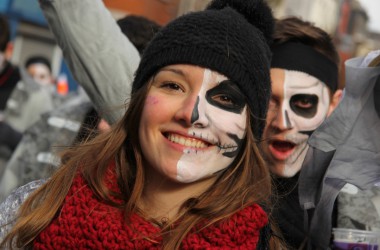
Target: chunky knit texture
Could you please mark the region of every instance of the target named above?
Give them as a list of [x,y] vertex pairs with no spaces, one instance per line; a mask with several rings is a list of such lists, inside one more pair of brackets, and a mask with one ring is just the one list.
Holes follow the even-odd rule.
[[[160,249],[162,240],[160,233],[160,229],[148,221],[136,214],[132,215],[130,219],[130,223],[126,223],[121,210],[101,202],[97,199],[82,177],[79,174],[75,179],[59,214],[46,229],[41,232],[34,242],[34,249],[40,250],[55,249],[53,250],[69,249]],[[267,216],[260,206],[256,205],[252,205],[243,209],[225,221],[208,227],[199,232],[191,231],[182,242],[181,249],[255,249],[259,239],[260,229],[264,227],[268,222]],[[117,190],[116,181],[110,181],[112,190]]]
[[269,74],[271,55],[268,40],[271,36],[274,22],[270,8],[261,0],[214,0],[206,10],[187,14],[174,20],[159,31],[144,52],[133,83],[132,92],[136,92],[140,88],[161,68],[173,64],[190,64],[212,69],[226,76],[237,84],[245,95],[247,103],[253,114],[252,119],[252,128],[257,139],[261,139],[269,100],[271,92],[271,86]]

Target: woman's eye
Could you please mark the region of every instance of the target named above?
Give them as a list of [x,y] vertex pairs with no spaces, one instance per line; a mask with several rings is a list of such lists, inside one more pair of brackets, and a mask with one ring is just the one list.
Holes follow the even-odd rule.
[[223,80],[218,84],[214,87],[206,91],[206,100],[212,105],[226,111],[240,114],[243,111],[247,104],[245,96],[240,90],[235,83],[229,80]]
[[183,91],[180,85],[177,84],[173,82],[165,82],[161,84],[160,87],[161,88],[162,88],[175,91]]
[[213,97],[214,101],[215,101],[223,105],[232,106],[236,105],[235,104],[235,101],[234,103],[233,99],[226,95],[217,95]]

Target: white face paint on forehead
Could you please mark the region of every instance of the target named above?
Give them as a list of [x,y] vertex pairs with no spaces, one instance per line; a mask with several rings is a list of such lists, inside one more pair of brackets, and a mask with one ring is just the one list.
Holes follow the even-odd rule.
[[177,181],[189,183],[209,176],[228,167],[236,157],[240,150],[246,133],[247,111],[247,107],[243,93],[238,89],[237,85],[224,76],[208,69],[205,69],[201,88],[198,95],[198,99],[194,107],[192,118],[192,126],[187,133],[191,136],[203,140],[209,144],[216,145],[206,150],[198,150],[193,147],[186,148],[177,165]]
[[284,91],[284,101],[282,105],[282,111],[284,119],[284,125],[289,128],[294,128],[301,132],[309,132],[313,131],[323,122],[327,115],[330,102],[330,98],[327,86],[323,82],[312,76],[302,72],[285,70]]

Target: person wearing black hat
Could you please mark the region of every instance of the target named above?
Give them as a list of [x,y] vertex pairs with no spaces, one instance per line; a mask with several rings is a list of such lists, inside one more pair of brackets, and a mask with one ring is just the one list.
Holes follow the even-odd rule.
[[[273,26],[273,18],[270,8],[261,0],[250,1],[215,0],[203,11],[190,13],[175,19],[157,33],[144,52],[133,82],[131,102],[123,118],[109,131],[98,136],[88,143],[68,150],[63,156],[64,161],[56,173],[23,203],[17,213],[16,221],[6,236],[0,247],[12,245],[19,247],[66,249],[80,248],[97,249],[185,249],[204,248],[281,249],[283,246],[270,217],[271,177],[259,151],[257,143],[261,141],[271,89],[269,73],[271,57],[269,45]],[[18,194],[28,195],[28,191],[35,190],[37,183],[31,183],[10,196],[1,207],[9,218]]]

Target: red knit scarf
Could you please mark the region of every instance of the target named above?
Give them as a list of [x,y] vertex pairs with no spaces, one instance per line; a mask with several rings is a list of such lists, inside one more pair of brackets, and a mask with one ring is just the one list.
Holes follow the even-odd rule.
[[[56,250],[67,249],[160,249],[161,245],[162,239],[159,235],[160,228],[136,214],[132,215],[128,227],[123,218],[123,214],[121,210],[103,203],[97,199],[82,177],[79,174],[74,180],[73,184],[66,198],[58,217],[52,221],[52,223],[40,233],[34,242],[34,249],[52,249]],[[260,206],[256,205],[252,205],[243,209],[230,217],[228,220],[210,226],[198,232],[192,231],[185,237],[180,248],[182,249],[255,249],[259,239],[260,229],[269,222],[266,214]]]

